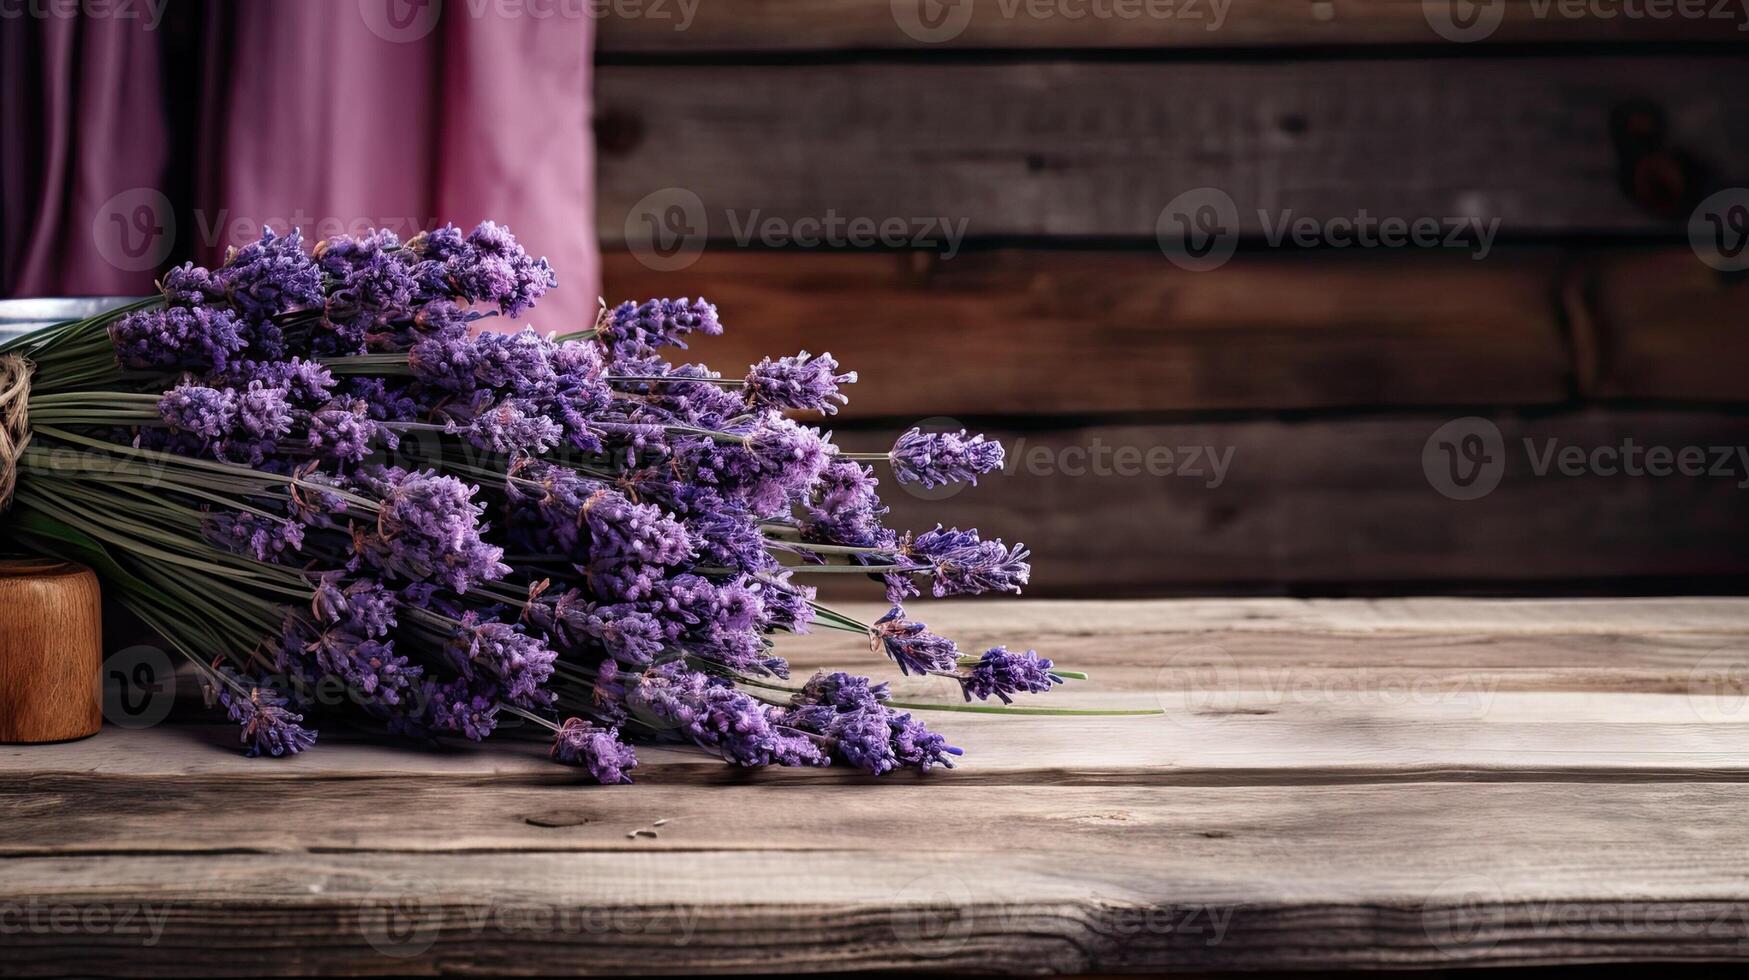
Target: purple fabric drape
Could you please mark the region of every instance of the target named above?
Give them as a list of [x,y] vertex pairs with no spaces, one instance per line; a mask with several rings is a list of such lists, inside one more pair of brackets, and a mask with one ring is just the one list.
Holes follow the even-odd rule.
[[154,265],[169,255],[163,231],[167,202],[160,192],[168,159],[167,131],[156,81],[162,64],[156,36],[136,21],[47,17],[37,20],[9,19],[0,28],[0,206],[0,276],[9,296],[145,293],[150,291]]
[[[282,232],[296,224],[311,239],[383,225],[404,236],[447,221],[466,228],[487,217],[508,225],[531,252],[549,257],[561,282],[527,319],[544,331],[592,322],[598,295],[598,255],[593,231],[589,72],[593,27],[589,17],[534,17],[457,3],[442,6],[397,0],[315,3],[298,0],[261,0],[181,11],[192,59],[165,55],[166,26],[91,17],[7,24],[0,115],[5,128],[0,275],[8,295],[144,294],[165,264],[187,258],[211,264],[270,225]],[[192,81],[179,87],[166,81],[180,70]]]

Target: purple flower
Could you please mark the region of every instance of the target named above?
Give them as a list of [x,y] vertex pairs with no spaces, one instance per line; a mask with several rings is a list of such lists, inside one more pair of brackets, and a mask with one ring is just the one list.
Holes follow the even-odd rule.
[[488,682],[477,685],[463,677],[445,684],[440,684],[427,680],[424,686],[424,699],[426,706],[426,723],[432,732],[443,734],[459,734],[473,741],[482,741],[496,728],[498,705],[495,688]]
[[598,644],[608,655],[629,666],[645,667],[662,651],[666,636],[656,617],[632,604],[600,604],[588,600],[580,590],[572,589],[558,596],[531,601],[527,609],[529,621],[548,634],[577,645],[586,639]]
[[904,674],[952,671],[957,666],[958,650],[951,640],[929,631],[924,624],[906,620],[902,607],[894,606],[890,611],[875,622],[871,637],[871,646],[884,651],[900,668]]
[[[320,268],[303,252],[301,232],[296,229],[286,236],[276,236],[271,228],[264,228],[261,239],[240,249],[232,249],[223,267],[213,277],[224,288],[232,303],[252,323],[262,328],[268,318],[291,311],[321,306],[323,298]],[[277,328],[257,330],[256,345],[266,357],[277,359],[281,351]]]
[[521,707],[543,707],[552,703],[553,695],[544,688],[553,673],[556,654],[539,639],[517,626],[483,618],[471,612],[464,616],[462,624],[446,649],[453,665],[465,676],[472,676],[475,666],[485,667],[499,682],[505,699]]
[[485,220],[464,238],[452,225],[419,235],[409,241],[406,247],[423,260],[414,271],[427,294],[450,294],[466,300],[496,304],[503,313],[517,317],[557,282],[547,259],[531,259],[507,228]]
[[604,487],[597,490],[582,504],[581,513],[590,533],[592,564],[616,559],[663,567],[672,567],[685,561],[692,555],[693,547],[685,528],[657,506],[632,502],[621,493]]
[[555,345],[529,329],[515,334],[486,333],[473,337],[433,337],[420,341],[409,353],[409,364],[416,378],[425,383],[453,392],[470,392],[480,389],[490,389],[520,396],[532,396],[551,392],[557,379],[551,360]]
[[925,771],[936,765],[946,768],[952,768],[951,756],[963,755],[963,750],[948,744],[942,736],[929,730],[921,721],[914,720],[909,713],[890,713],[888,719],[894,756],[900,766]]
[[170,270],[159,280],[159,287],[169,303],[176,306],[197,307],[216,304],[224,300],[224,289],[208,269],[188,262],[181,266]]
[[413,581],[434,580],[457,592],[465,592],[477,583],[501,578],[511,570],[501,562],[502,549],[483,540],[482,507],[472,501],[478,489],[453,477],[441,476],[432,471],[410,471],[395,467],[372,467],[361,473],[360,483],[379,498],[382,506],[373,530],[358,532],[357,555],[375,566]]
[[615,308],[602,325],[599,336],[614,358],[641,356],[656,348],[665,346],[686,347],[683,338],[689,334],[720,335],[723,329],[714,305],[702,300],[681,299],[652,299],[638,305],[628,301]]
[[824,470],[816,490],[815,500],[804,507],[803,536],[805,540],[821,543],[850,545],[862,547],[895,547],[897,538],[880,523],[887,510],[875,491],[878,483],[871,468],[852,461],[835,461]]
[[318,339],[323,353],[354,354],[365,349],[367,339],[392,322],[411,318],[418,286],[408,263],[409,254],[401,250],[394,234],[379,230],[359,239],[340,235],[320,243],[312,256],[331,282],[325,305],[326,318],[334,331]]
[[923,771],[935,765],[952,768],[949,757],[963,753],[905,713],[895,711],[884,704],[888,697],[886,684],[871,684],[868,679],[842,673],[817,674],[794,699],[793,706],[773,711],[775,723],[821,737],[834,757],[876,776],[903,766]]
[[700,442],[691,453],[699,480],[740,498],[754,515],[764,518],[785,512],[793,502],[807,498],[832,456],[832,447],[817,430],[777,415],[763,416],[741,433],[739,444],[723,445],[712,442]]
[[880,706],[890,698],[889,684],[872,682],[870,678],[839,672],[827,673],[821,672],[815,674],[804,686],[799,699],[801,703],[828,706],[843,711]]
[[531,259],[508,229],[488,220],[481,223],[468,235],[466,259],[454,273],[464,295],[473,300],[494,303],[508,316],[517,317],[549,289],[556,287],[556,276],[545,258]]
[[957,528],[945,530],[939,525],[934,529],[910,539],[903,548],[905,555],[932,566],[934,579],[933,593],[936,597],[1001,592],[1019,593],[1030,576],[1029,551],[1020,543],[1010,549],[999,540],[980,540],[977,530],[961,531]]
[[983,435],[970,436],[963,430],[957,433],[925,433],[914,427],[897,441],[891,453],[895,476],[902,482],[919,484],[927,488],[964,481],[976,484],[978,475],[991,473],[1001,468],[1005,459],[1001,443],[986,441]]
[[620,741],[616,730],[598,727],[575,716],[566,720],[556,732],[550,756],[561,763],[583,766],[597,782],[606,785],[632,782],[627,772],[637,765],[635,754],[631,747]]
[[282,362],[247,362],[239,366],[230,379],[235,387],[245,387],[252,381],[271,387],[285,389],[291,402],[304,407],[313,407],[329,401],[336,382],[329,369],[319,362],[293,358]]
[[368,578],[355,578],[347,582],[339,572],[328,572],[321,576],[312,597],[311,611],[317,620],[355,638],[379,638],[388,635],[397,625],[396,607],[400,604],[395,593],[376,581]]
[[676,661],[652,668],[628,686],[627,707],[636,715],[684,736],[700,746],[718,753],[727,761],[744,766],[772,765],[776,753],[787,765],[825,765],[828,757],[810,743],[805,746],[773,728],[764,705],[721,680],[689,670]]
[[837,375],[838,365],[829,352],[813,358],[805,349],[795,356],[773,361],[768,357],[752,368],[746,378],[745,395],[749,405],[781,409],[815,410],[835,415],[840,405],[847,403],[848,398],[837,391],[840,384],[854,383],[857,379],[855,371]]
[[205,528],[208,535],[215,543],[236,553],[250,556],[260,562],[278,562],[288,550],[295,554],[303,547],[305,526],[300,522],[240,512],[215,512],[206,517]]
[[229,431],[237,407],[235,393],[227,389],[216,389],[199,385],[185,383],[167,391],[158,401],[159,414],[172,429],[208,440],[220,439]]
[[1047,693],[1052,686],[1063,682],[1063,678],[1050,672],[1053,665],[1051,660],[1039,657],[1031,649],[1022,654],[1009,652],[1005,647],[998,646],[987,651],[961,682],[966,700],[986,700],[992,696],[998,697],[1005,703],[1011,703],[1013,694],[1018,692]]
[[[543,454],[558,443],[564,433],[562,426],[537,410],[525,400],[508,398],[477,411],[469,407],[458,414],[472,417],[464,421],[452,416],[446,423],[448,431],[460,435],[472,445],[487,452],[508,455],[519,453]],[[489,401],[489,392],[478,393]]]
[[345,682],[349,689],[377,704],[390,707],[399,707],[423,674],[422,668],[409,662],[408,658],[397,653],[393,641],[365,639],[344,647],[333,648],[318,660],[322,667]]
[[246,346],[241,325],[232,311],[201,306],[192,308],[169,306],[163,308],[135,311],[114,322],[109,329],[119,362],[124,366],[136,369],[191,369],[199,371],[223,371]]
[[722,375],[701,364],[673,365],[660,357],[651,355],[621,356],[615,361],[613,375],[617,377],[656,377],[664,380],[652,382],[617,381],[616,385],[630,396],[640,396],[638,410],[649,417],[669,422],[710,429],[720,428],[748,411],[741,395],[705,379],[719,379]]
[[214,697],[222,704],[231,720],[241,726],[241,741],[247,748],[246,754],[252,757],[263,755],[280,756],[299,753],[315,744],[316,734],[298,724],[304,717],[287,709],[287,699],[272,688],[244,678],[225,668],[224,680],[207,680],[209,697]]
[[759,578],[759,587],[764,619],[761,625],[766,631],[784,631],[796,634],[808,633],[808,625],[816,618],[812,603],[817,593],[815,587],[796,584],[790,581],[791,572],[767,573]]
[[290,432],[293,422],[287,390],[251,382],[249,387],[237,393],[230,427],[218,448],[220,458],[256,467],[276,450],[280,439]]
[[357,463],[367,457],[379,433],[384,431],[379,423],[370,417],[367,405],[361,399],[348,402],[334,401],[311,414],[308,430],[308,446],[314,455],[333,463]]

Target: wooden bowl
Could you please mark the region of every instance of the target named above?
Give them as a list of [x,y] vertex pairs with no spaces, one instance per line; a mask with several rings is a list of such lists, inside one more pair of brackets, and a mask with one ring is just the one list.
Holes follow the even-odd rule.
[[85,566],[48,560],[0,558],[0,743],[54,742],[95,735],[102,723],[100,676],[102,661],[100,592],[96,575]]

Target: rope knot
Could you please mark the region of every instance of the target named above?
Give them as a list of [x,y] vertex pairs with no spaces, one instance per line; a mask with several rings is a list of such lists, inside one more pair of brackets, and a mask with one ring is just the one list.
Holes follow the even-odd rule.
[[0,355],[0,514],[11,505],[16,484],[19,461],[30,440],[28,417],[28,402],[33,364],[20,354]]

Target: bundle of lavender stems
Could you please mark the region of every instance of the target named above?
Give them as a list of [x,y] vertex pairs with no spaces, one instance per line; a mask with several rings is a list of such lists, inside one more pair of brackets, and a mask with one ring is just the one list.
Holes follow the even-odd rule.
[[[883,525],[881,478],[933,487],[993,473],[1004,462],[1000,444],[966,433],[906,432],[887,454],[842,453],[825,432],[793,417],[834,414],[855,378],[828,355],[768,358],[735,379],[663,356],[691,336],[721,333],[717,310],[704,300],[653,300],[605,309],[592,328],[559,335],[479,330],[481,317],[521,317],[556,280],[506,229],[487,221],[467,234],[448,226],[402,242],[388,232],[330,238],[306,251],[300,235],[266,232],[214,271],[187,264],[162,277],[159,296],[7,343],[0,356],[29,377],[29,441],[16,455],[17,487],[0,535],[26,550],[91,564],[118,599],[191,661],[211,702],[238,724],[247,753],[276,756],[304,751],[317,737],[307,717],[335,702],[409,738],[483,740],[511,718],[549,731],[552,757],[605,783],[628,782],[637,741],[689,744],[739,766],[851,766],[871,773],[948,766],[960,752],[911,713],[1044,692],[1073,675],[1028,651],[967,654],[903,612],[907,598],[1019,591],[1029,576],[1028,550],[955,528],[901,534]],[[966,703],[906,704],[868,677],[829,672],[793,682],[774,635],[849,630],[904,673],[952,679]],[[820,603],[808,581],[825,572],[869,576],[883,587],[890,612],[869,623]]]

